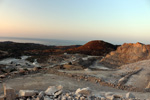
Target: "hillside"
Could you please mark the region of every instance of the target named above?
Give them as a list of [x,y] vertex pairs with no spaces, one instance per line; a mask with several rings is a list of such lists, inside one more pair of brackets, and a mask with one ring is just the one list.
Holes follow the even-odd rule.
[[124,84],[127,85],[131,85],[135,87],[138,87],[140,89],[145,89],[146,91],[150,91],[150,60],[141,60],[143,61],[139,61],[134,63],[124,65],[120,67],[118,73],[119,73],[123,76],[120,80],[119,82]]
[[112,51],[116,50],[117,46],[114,45],[100,40],[93,40],[95,41],[91,41],[82,46],[75,48],[66,50],[68,51],[66,52],[73,53],[78,53],[90,55],[103,56]]
[[150,58],[150,45],[146,45],[138,42],[138,43],[135,44],[131,43],[126,43],[119,47],[118,47],[116,51],[113,51],[106,55],[107,56],[103,58],[100,62],[102,64],[108,67],[118,67],[125,64],[132,63],[143,60],[148,59]]
[[18,57],[22,55],[42,55],[57,54],[64,53],[67,49],[79,47],[81,45],[77,45],[63,46],[55,46],[51,45],[51,46],[41,44],[29,43],[20,43],[8,41],[4,41],[6,42],[0,42],[0,60],[1,58],[10,57]]

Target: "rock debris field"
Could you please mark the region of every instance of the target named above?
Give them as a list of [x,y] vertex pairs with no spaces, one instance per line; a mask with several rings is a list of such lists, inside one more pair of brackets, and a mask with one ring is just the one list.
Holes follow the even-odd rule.
[[9,100],[141,100],[137,98],[131,93],[130,92],[125,95],[127,96],[123,97],[122,95],[118,95],[114,93],[110,92],[106,93],[102,95],[98,95],[98,96],[92,94],[92,90],[88,87],[84,88],[78,88],[76,91],[72,92],[64,92],[63,90],[63,86],[59,85],[60,86],[50,86],[44,91],[28,90],[19,90],[19,91],[17,94],[14,89],[10,87],[5,84],[3,85],[4,87],[4,95],[2,96],[0,96],[0,100],[6,100],[4,99]]

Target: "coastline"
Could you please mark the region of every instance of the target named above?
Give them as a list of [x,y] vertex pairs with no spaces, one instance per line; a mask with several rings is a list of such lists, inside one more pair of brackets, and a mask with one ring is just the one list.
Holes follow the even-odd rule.
[[62,46],[77,45],[82,45],[86,43],[88,41],[82,41],[68,40],[53,39],[46,39],[32,38],[26,38],[18,37],[20,38],[16,37],[0,37],[0,42],[10,41],[14,42],[25,43],[34,43],[46,45],[51,46],[49,45],[58,46]]

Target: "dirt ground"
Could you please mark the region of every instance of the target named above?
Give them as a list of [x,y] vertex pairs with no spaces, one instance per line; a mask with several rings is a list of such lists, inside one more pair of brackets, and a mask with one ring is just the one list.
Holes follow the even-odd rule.
[[[48,87],[49,86],[61,85],[63,86],[65,91],[74,91],[79,88],[81,88],[90,87],[93,92],[93,94],[98,95],[104,94],[106,92],[114,92],[115,94],[119,94],[125,96],[125,94],[129,91],[124,91],[116,89],[110,87],[102,86],[98,84],[86,81],[78,81],[74,79],[62,76],[60,76],[52,74],[45,74],[37,73],[39,74],[27,75],[16,78],[6,80],[5,83],[9,85],[9,86],[13,88],[17,91],[21,89],[40,90],[41,90],[45,91]],[[135,92],[137,93],[133,93],[136,97],[141,99],[142,100],[146,99],[144,98],[149,98],[150,100],[150,93],[139,93]],[[3,88],[2,84],[4,83],[0,83],[0,94],[3,93]]]

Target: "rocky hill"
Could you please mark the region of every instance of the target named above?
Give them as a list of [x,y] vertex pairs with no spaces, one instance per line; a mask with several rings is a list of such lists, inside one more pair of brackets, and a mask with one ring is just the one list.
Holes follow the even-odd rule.
[[92,55],[103,56],[112,51],[116,50],[117,46],[100,40],[93,40],[95,41],[91,41],[82,46],[76,48],[70,49],[66,52],[73,53],[79,53],[83,54]]
[[150,45],[146,45],[138,42],[138,43],[135,44],[131,43],[126,43],[119,47],[118,47],[116,51],[113,51],[106,55],[107,56],[103,58],[100,62],[102,64],[108,67],[118,67],[125,64],[132,63],[143,60],[148,59],[150,58]]

